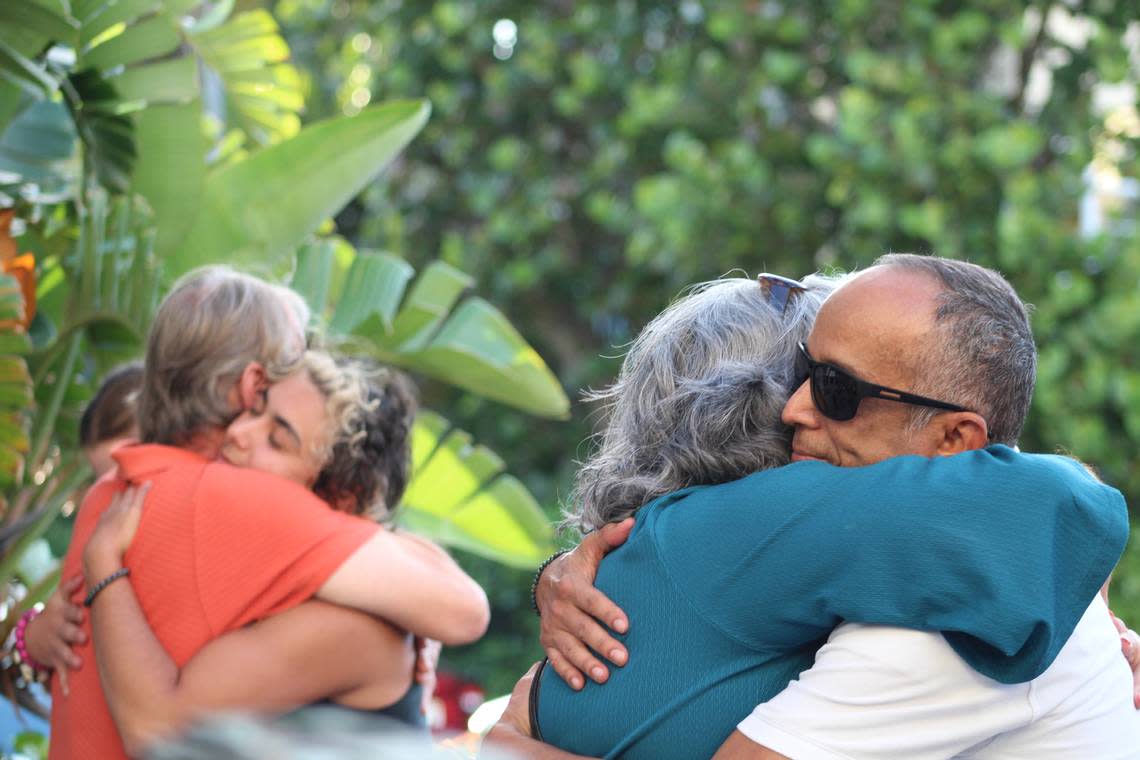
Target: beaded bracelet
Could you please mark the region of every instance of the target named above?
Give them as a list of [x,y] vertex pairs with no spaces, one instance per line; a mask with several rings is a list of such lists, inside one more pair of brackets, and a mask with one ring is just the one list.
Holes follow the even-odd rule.
[[530,592],[532,608],[537,615],[541,616],[541,612],[537,603],[536,593],[542,574],[548,566],[556,560],[569,552],[569,549],[564,549],[553,554],[544,561],[538,568],[532,581]]
[[43,604],[36,604],[24,612],[18,620],[14,630],[14,651],[17,656],[19,664],[25,665],[37,672],[49,672],[50,668],[40,663],[28,653],[25,636],[27,625],[43,611]]
[[120,578],[128,576],[130,572],[129,568],[121,567],[93,586],[87,595],[84,601],[84,606],[91,607],[94,600],[99,593],[109,585]]

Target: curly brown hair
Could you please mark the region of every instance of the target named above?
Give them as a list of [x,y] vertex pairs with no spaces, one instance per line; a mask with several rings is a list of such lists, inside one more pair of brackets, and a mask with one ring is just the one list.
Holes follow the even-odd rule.
[[308,351],[303,366],[325,398],[335,427],[332,444],[313,488],[314,492],[336,509],[356,514],[365,514],[383,520],[389,518],[402,496],[410,477],[411,431],[417,405],[412,383],[401,373],[365,360],[331,356],[322,352]]

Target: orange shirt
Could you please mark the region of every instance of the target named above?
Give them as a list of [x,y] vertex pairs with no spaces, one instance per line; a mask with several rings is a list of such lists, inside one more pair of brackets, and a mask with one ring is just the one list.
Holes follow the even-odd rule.
[[[313,596],[334,571],[380,528],[370,521],[335,511],[303,487],[269,474],[210,461],[192,452],[160,445],[139,445],[120,449],[115,455],[120,469],[95,483],[83,500],[63,567],[63,577],[70,577],[82,568],[82,552],[101,513],[126,483],[152,482],[135,539],[123,560],[139,602],[158,639],[180,668],[203,646],[214,638],[272,614],[282,612]],[[52,690],[50,760],[103,760],[127,757],[103,695],[92,645],[89,618],[82,624],[89,642],[77,649],[85,664],[70,676],[70,696],[63,696],[56,678]]]

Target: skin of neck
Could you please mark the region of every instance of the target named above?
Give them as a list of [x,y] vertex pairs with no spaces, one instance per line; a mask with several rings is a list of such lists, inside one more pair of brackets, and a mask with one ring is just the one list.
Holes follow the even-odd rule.
[[225,430],[221,428],[208,428],[197,432],[180,448],[182,448],[200,455],[207,459],[214,459],[219,456],[225,436]]

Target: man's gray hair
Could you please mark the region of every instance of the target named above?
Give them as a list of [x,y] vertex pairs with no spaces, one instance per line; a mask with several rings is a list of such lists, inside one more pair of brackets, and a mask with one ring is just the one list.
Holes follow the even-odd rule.
[[727,482],[789,461],[791,430],[780,421],[782,409],[793,388],[798,343],[807,338],[823,300],[838,282],[814,275],[805,281],[808,291],[793,293],[782,313],[771,305],[756,280],[739,278],[723,279],[699,285],[652,320],[633,342],[615,384],[587,395],[588,400],[602,401],[605,425],[595,453],[581,465],[565,523],[587,531],[631,515],[651,499],[693,485]]
[[[986,419],[990,441],[1015,446],[1029,410],[1036,379],[1036,350],[1029,322],[1029,306],[1020,299],[1011,285],[996,271],[963,261],[915,254],[893,253],[880,257],[874,264],[925,274],[941,285],[932,338],[917,359],[915,392],[955,403],[976,412]],[[917,431],[928,424],[938,410],[915,407],[911,427]]]

